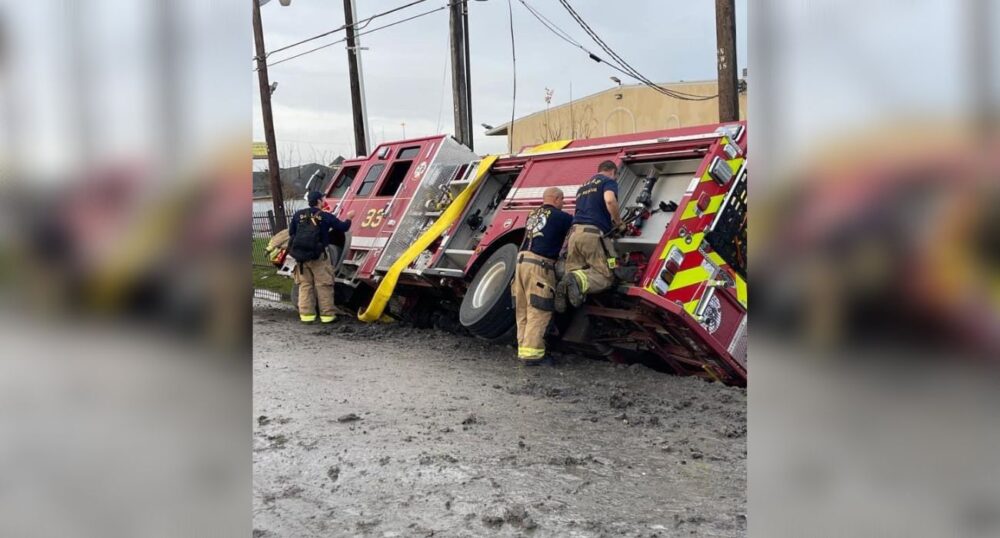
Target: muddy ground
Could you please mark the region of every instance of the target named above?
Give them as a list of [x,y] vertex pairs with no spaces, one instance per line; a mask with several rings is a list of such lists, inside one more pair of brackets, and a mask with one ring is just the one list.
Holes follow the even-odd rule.
[[299,325],[294,312],[278,303],[254,302],[254,536],[744,536],[746,531],[746,390],[659,373],[639,365],[626,367],[580,357],[562,356],[555,368],[522,368],[515,362],[513,349],[447,333],[395,325],[364,325],[341,317],[333,327]]

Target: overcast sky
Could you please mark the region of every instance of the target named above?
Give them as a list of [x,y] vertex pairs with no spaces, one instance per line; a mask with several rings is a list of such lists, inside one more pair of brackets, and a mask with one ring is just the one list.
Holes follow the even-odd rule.
[[[454,131],[448,46],[448,11],[444,10],[362,37],[364,76],[372,141],[401,139],[404,121],[406,138]],[[621,1],[575,0],[574,7],[602,39],[646,77],[661,82],[716,78],[714,3],[708,0],[637,0]],[[270,68],[270,78],[280,85],[272,98],[280,157],[293,164],[343,155],[352,156],[354,151],[346,52],[343,43]],[[597,63],[544,28],[518,0],[513,0],[513,20],[517,61],[517,118],[544,108],[544,88],[554,89],[552,106],[569,101],[571,92],[577,98],[612,87],[611,75],[630,81],[610,68]],[[502,0],[469,1],[472,97],[477,153],[504,152],[506,137],[486,137],[480,124],[499,125],[509,121],[511,113],[512,73],[508,3]],[[274,1],[261,8],[266,46],[269,51],[339,26],[344,22],[342,3],[325,0],[293,0],[288,8]],[[525,0],[598,56],[605,56],[556,0]],[[739,68],[746,67],[747,0],[736,0]],[[370,28],[446,5],[446,0],[431,0],[372,22]],[[359,19],[408,3],[404,0],[357,0]],[[343,32],[270,57],[273,61],[343,37]],[[254,76],[254,138],[264,139]]]
[[[185,153],[211,152],[226,144],[243,147],[252,121],[253,138],[263,139],[250,29],[249,0],[170,0],[176,18],[176,73],[167,71],[158,39],[164,18],[151,0],[34,0],[30,2],[0,2],[0,22],[12,46],[0,76],[0,162],[6,150],[45,173],[78,169],[80,154],[97,160],[128,161],[170,153],[177,145]],[[748,36],[753,44],[748,111],[752,132],[775,137],[770,145],[783,156],[812,151],[827,138],[848,136],[868,125],[898,125],[900,118],[946,119],[971,111],[970,84],[977,77],[991,77],[994,100],[1000,95],[1000,54],[992,54],[991,70],[970,61],[972,51],[997,50],[1000,9],[994,9],[988,27],[994,42],[985,45],[972,43],[967,3],[938,0],[776,0],[756,3],[748,13],[748,0],[737,0],[738,68],[748,66]],[[410,137],[454,130],[448,74],[448,16],[445,10],[362,37],[369,114],[373,141],[402,138],[403,122]],[[648,77],[661,82],[715,79],[714,2],[703,0],[571,0],[579,12],[612,47]],[[274,96],[279,149],[284,165],[354,154],[345,48],[340,44],[272,68],[271,76],[280,85]],[[518,60],[517,117],[543,109],[545,87],[554,89],[553,106],[569,101],[571,82],[575,98],[611,87],[609,76],[619,74],[552,35],[516,0],[512,0]],[[506,0],[470,1],[473,102],[477,152],[503,152],[505,137],[484,137],[480,124],[500,125],[510,120],[511,108],[511,62]],[[341,0],[293,0],[290,8],[273,1],[262,8],[268,51],[343,24]],[[556,0],[526,0],[589,49],[598,50]],[[405,4],[412,0],[358,0],[359,19]],[[443,6],[447,0],[430,0],[374,22],[371,28]],[[165,81],[176,85],[179,97],[175,111],[160,103]],[[170,144],[160,131],[169,117],[181,134]],[[79,15],[80,42],[71,41],[73,7]],[[82,114],[94,123],[85,130],[73,127]],[[296,50],[339,39],[340,33]]]

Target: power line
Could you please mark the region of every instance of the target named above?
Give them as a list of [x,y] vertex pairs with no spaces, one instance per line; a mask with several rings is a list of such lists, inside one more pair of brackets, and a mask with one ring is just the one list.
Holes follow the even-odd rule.
[[622,74],[638,81],[643,84],[651,87],[658,92],[677,98],[691,97],[700,100],[708,100],[716,96],[697,96],[674,90],[663,88],[642,77],[636,71],[628,71],[611,61],[606,60],[594,53],[572,38],[569,33],[563,30],[530,5],[524,0],[519,0],[524,7],[544,26],[561,39],[587,53],[590,58],[598,63],[602,63]]
[[567,0],[560,0],[560,2],[575,20],[593,40],[597,44],[626,70],[631,77],[636,79],[659,92],[672,97],[685,100],[708,100],[718,96],[700,96],[666,88],[660,86],[641,74],[618,54],[598,36],[595,32],[572,7]]
[[543,15],[523,0],[519,0],[540,23],[561,39],[585,52],[593,60],[599,63],[603,63],[616,71],[636,80],[641,80],[637,78],[631,73],[623,69],[614,63],[606,60],[600,57],[585,47],[574,39],[566,32],[553,23]]
[[[275,49],[266,53],[265,58],[269,57],[275,53],[280,52],[335,33],[347,29],[349,25],[344,24],[339,27],[305,39],[292,44]],[[375,19],[404,9],[426,1],[427,0],[417,0],[384,12],[378,13],[351,25],[357,29],[364,29]]]
[[[617,62],[628,75],[660,93],[682,100],[697,101],[703,101],[717,98],[718,94],[710,96],[701,96],[662,87],[645,77],[629,64],[608,45],[604,42],[573,8],[567,0],[558,0],[576,22],[601,49]],[[591,54],[592,59],[597,60],[596,56]]]
[[530,5],[524,0],[519,0],[522,5],[544,26],[546,27],[558,37],[571,44],[589,53],[589,51],[581,44],[574,39],[566,32],[560,28]]
[[[362,32],[357,33],[356,38],[365,35],[425,16],[449,8],[453,3],[450,3],[443,6],[417,14],[413,16],[406,18]],[[283,63],[315,52],[346,41],[346,37],[338,40],[325,44],[292,56],[267,64],[269,67]],[[466,0],[457,0],[454,3],[459,3]]]
[[443,108],[445,100],[446,90],[447,76],[449,64],[449,56],[448,52],[450,41],[450,35],[447,35],[443,66],[441,98],[439,104],[439,109],[435,133],[441,133],[441,119],[443,112]]

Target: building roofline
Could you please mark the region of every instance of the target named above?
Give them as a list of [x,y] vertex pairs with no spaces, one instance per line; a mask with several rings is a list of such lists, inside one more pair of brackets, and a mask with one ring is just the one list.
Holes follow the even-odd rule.
[[[515,119],[514,123],[523,120],[539,115],[543,114],[547,111],[551,112],[568,107],[572,104],[583,100],[593,98],[604,94],[618,91],[625,88],[632,89],[647,86],[641,83],[617,85],[616,86],[591,94],[567,102],[548,109],[535,112]],[[686,81],[663,83],[658,83],[658,85],[670,89],[682,86],[713,84],[717,84],[717,80],[713,79],[712,80]],[[486,136],[498,136],[507,135],[509,127],[511,122],[508,122],[493,128],[486,131]]]

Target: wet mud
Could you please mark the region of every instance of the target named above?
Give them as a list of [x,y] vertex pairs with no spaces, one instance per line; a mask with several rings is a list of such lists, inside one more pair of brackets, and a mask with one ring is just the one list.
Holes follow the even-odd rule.
[[331,327],[299,325],[294,312],[278,303],[254,302],[254,536],[743,536],[746,532],[746,390],[692,378],[673,377],[638,365],[625,367],[582,357],[558,356],[556,367],[520,368],[513,349],[439,331],[395,325],[365,325],[342,317]]

